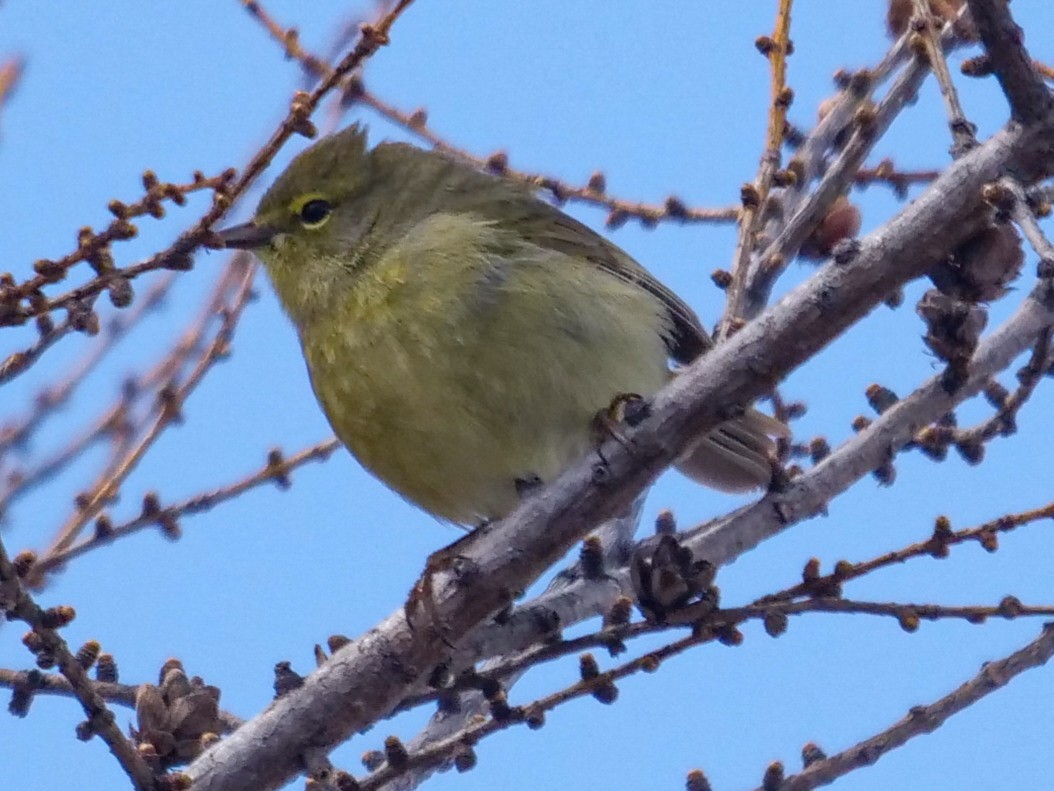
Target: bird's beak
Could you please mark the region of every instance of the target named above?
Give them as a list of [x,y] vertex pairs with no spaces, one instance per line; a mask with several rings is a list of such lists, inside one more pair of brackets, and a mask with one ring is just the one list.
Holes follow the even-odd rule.
[[218,231],[218,235],[226,248],[249,250],[257,249],[266,245],[274,238],[276,232],[273,228],[250,222],[234,226]]

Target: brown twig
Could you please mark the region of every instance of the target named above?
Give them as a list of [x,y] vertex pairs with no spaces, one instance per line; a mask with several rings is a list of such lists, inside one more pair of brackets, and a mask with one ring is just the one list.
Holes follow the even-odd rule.
[[420,109],[408,113],[381,99],[359,82],[346,89],[347,98],[365,105],[389,120],[403,127],[438,150],[469,162],[478,167],[522,183],[532,188],[546,190],[558,204],[571,200],[609,210],[605,225],[611,229],[620,226],[631,218],[636,218],[648,228],[662,221],[672,221],[684,223],[722,223],[735,221],[741,212],[735,207],[712,209],[686,206],[679,198],[672,196],[661,205],[623,200],[606,194],[606,179],[602,173],[596,172],[586,185],[574,185],[548,175],[517,170],[508,165],[508,156],[503,152],[496,152],[487,157],[478,157],[444,139],[429,126],[427,113]]
[[0,600],[7,617],[25,622],[34,634],[39,653],[45,652],[54,659],[80,703],[88,719],[84,730],[87,735],[98,735],[106,744],[123,769],[128,775],[137,791],[151,791],[156,788],[154,774],[131,742],[123,735],[106,703],[93,687],[84,669],[51,623],[66,623],[73,617],[72,608],[66,608],[66,613],[42,610],[26,591],[1,541],[0,544]]
[[68,543],[51,551],[33,567],[33,574],[42,574],[61,566],[73,559],[90,551],[110,544],[118,539],[150,526],[159,525],[170,530],[182,517],[205,512],[254,488],[269,483],[274,483],[284,488],[290,485],[290,475],[294,470],[311,462],[327,460],[341,444],[335,439],[330,439],[305,449],[287,458],[278,451],[270,451],[266,465],[258,470],[234,482],[188,498],[168,506],[162,506],[155,496],[150,495],[145,499],[142,514],[128,521],[106,529],[76,544]]
[[1007,436],[1017,431],[1017,415],[1032,395],[1050,364],[1051,358],[1050,350],[1051,328],[1041,330],[1034,345],[1028,363],[1017,371],[1018,385],[1013,392],[1009,392],[992,378],[984,389],[985,398],[996,408],[995,414],[974,426],[967,428],[938,424],[927,426],[918,433],[913,444],[931,457],[942,459],[950,445],[954,446],[969,463],[978,463],[983,459],[983,444],[999,436]]
[[741,300],[740,313],[747,319],[755,317],[766,305],[775,282],[786,269],[810,234],[838,197],[844,194],[849,184],[876,142],[903,108],[915,95],[926,73],[926,68],[914,64],[901,73],[877,107],[860,107],[851,123],[852,135],[811,193],[797,207],[780,229],[778,234],[757,254],[757,262],[749,276]]
[[953,546],[974,542],[978,543],[989,551],[994,551],[998,546],[998,535],[1034,522],[1054,518],[1054,501],[1038,508],[1002,516],[971,528],[953,531],[946,517],[939,517],[933,533],[928,539],[859,563],[838,562],[833,573],[816,577],[775,594],[758,599],[758,604],[795,599],[799,597],[813,595],[818,591],[830,591],[850,580],[859,578],[878,569],[903,563],[913,558],[926,557],[944,557]]
[[[222,271],[204,307],[169,353],[159,362],[142,374],[126,381],[116,402],[64,446],[36,465],[24,471],[13,470],[8,477],[7,488],[0,493],[0,512],[6,510],[14,501],[62,470],[85,451],[109,435],[117,439],[119,434],[130,435],[129,424],[135,404],[152,397],[156,398],[153,405],[157,407],[156,390],[163,384],[177,377],[192,356],[200,351],[206,331],[216,317],[224,299],[233,284],[232,271],[229,267]],[[104,480],[110,472],[104,470],[99,480]],[[114,321],[125,318],[119,315]]]
[[[1018,617],[1054,617],[1054,606],[1036,605],[1025,605],[1012,596],[1007,596],[998,606],[978,605],[959,606],[906,603],[858,601],[834,597],[818,598],[789,602],[779,602],[724,609],[720,610],[703,623],[715,623],[719,626],[735,625],[753,619],[763,619],[772,615],[798,615],[806,613],[847,614],[864,614],[897,619],[906,631],[916,631],[919,620],[963,620],[973,623],[980,623],[992,617],[999,617],[1011,620]],[[669,623],[693,624],[698,621],[694,605],[668,618]]]
[[952,154],[957,157],[976,146],[975,126],[967,120],[950,73],[941,40],[941,21],[931,13],[930,0],[914,0],[915,13],[918,31],[912,43],[920,57],[925,57],[937,80],[944,102],[953,139]]
[[250,15],[264,27],[274,40],[281,44],[288,59],[295,60],[301,64],[307,74],[317,79],[323,77],[329,70],[328,63],[318,58],[301,46],[297,29],[293,27],[283,28],[262,6],[257,0],[241,0],[242,4]]
[[[766,224],[760,251],[752,261],[740,317],[747,320],[755,318],[768,303],[773,286],[838,198],[846,192],[868,153],[896,117],[915,97],[928,69],[916,59],[908,62],[876,108],[869,100],[877,85],[891,75],[907,56],[909,35],[899,37],[876,68],[842,76],[843,94],[822,119],[796,153],[789,170],[800,170],[804,177],[794,179],[795,187],[779,190],[780,211]],[[964,9],[943,28],[942,41],[943,46],[954,46],[959,40],[956,27],[964,13]],[[822,175],[821,182],[810,192],[805,192],[803,187]],[[833,163],[828,164],[827,155],[832,146],[839,152]],[[837,139],[853,133],[847,143],[836,144]]]
[[74,320],[68,318],[59,324],[45,327],[36,341],[27,347],[9,354],[0,364],[0,386],[28,370],[40,357],[43,353],[60,339],[73,330],[74,326]]
[[940,175],[940,171],[936,170],[902,171],[896,169],[892,161],[888,159],[884,159],[873,168],[860,168],[854,176],[854,183],[859,188],[865,188],[875,183],[888,184],[898,196],[902,198],[906,196],[908,187],[915,184],[927,184],[932,182]]
[[838,754],[816,761],[800,773],[785,778],[779,786],[780,791],[804,791],[828,784],[854,770],[874,763],[882,756],[917,736],[933,732],[952,716],[1009,683],[1014,677],[1027,670],[1044,665],[1054,654],[1054,626],[1047,624],[1037,638],[1019,650],[1000,660],[985,663],[980,673],[951,693],[928,705],[913,707],[905,718],[872,737]]
[[77,513],[68,520],[44,556],[45,560],[66,548],[88,521],[96,517],[105,505],[115,497],[120,486],[165,428],[180,418],[182,405],[212,366],[227,355],[232,334],[251,293],[251,287],[256,268],[245,256],[240,265],[232,262],[232,268],[240,271],[240,279],[230,302],[221,312],[221,324],[214,337],[183,384],[162,387],[159,393],[160,407],[153,421],[134,445],[109,474],[105,475],[79,503]]
[[[826,598],[715,610],[706,602],[672,613],[664,623],[644,622],[608,629],[573,639],[540,646],[481,675],[469,674],[466,689],[474,689],[500,682],[501,678],[549,660],[597,647],[617,651],[624,649],[624,641],[633,637],[665,631],[680,625],[693,626],[692,634],[625,662],[610,670],[585,673],[582,680],[524,706],[510,706],[503,693],[491,700],[491,717],[479,722],[470,723],[453,735],[407,755],[396,767],[389,763],[359,782],[363,791],[380,787],[406,772],[438,765],[452,759],[467,745],[475,746],[481,739],[517,724],[540,720],[541,715],[572,700],[592,695],[610,703],[617,694],[615,682],[641,671],[655,672],[663,661],[688,649],[715,640],[734,645],[743,640],[735,628],[748,620],[764,620],[769,624],[773,616],[785,616],[809,613],[866,614],[897,619],[906,631],[915,631],[919,619],[939,620],[954,619],[977,623],[989,617],[1049,617],[1054,614],[1054,607],[1029,607],[1009,597],[998,606],[950,606],[906,603],[882,603]],[[416,705],[441,693],[406,701]]]
[[613,689],[614,682],[643,670],[653,671],[660,663],[714,637],[700,633],[688,636],[610,670],[538,699],[524,706],[509,708],[509,715],[476,720],[451,736],[406,756],[406,761],[400,761],[397,769],[390,762],[358,782],[361,791],[372,791],[395,779],[408,771],[441,765],[483,738],[518,724],[542,723],[545,713],[567,702]]
[[9,423],[0,430],[0,459],[11,449],[26,444],[34,433],[46,419],[56,414],[56,409],[68,401],[77,388],[116,344],[145,316],[160,304],[174,279],[174,274],[169,273],[155,283],[131,311],[117,314],[109,321],[103,324],[99,337],[92,347],[69,373],[57,383],[40,390],[34,399],[30,412],[25,416]]
[[775,175],[779,167],[787,111],[793,95],[786,85],[786,61],[790,46],[791,0],[780,0],[773,37],[759,40],[759,49],[769,58],[771,69],[771,97],[765,145],[758,173],[753,184],[744,186],[742,197],[743,208],[739,219],[739,233],[731,267],[731,282],[727,290],[725,311],[717,332],[717,339],[727,338],[736,329],[742,316],[751,260],[757,244],[757,235]]
[[[115,199],[107,205],[115,219],[103,230],[96,234],[89,226],[78,231],[78,248],[57,260],[41,259],[34,263],[36,274],[20,284],[8,284],[0,288],[0,303],[5,308],[0,314],[0,326],[20,324],[31,318],[90,298],[109,288],[114,303],[123,306],[131,303],[131,296],[123,298],[114,295],[114,289],[126,290],[128,280],[149,269],[133,266],[124,270],[114,267],[110,248],[113,243],[134,238],[138,230],[129,220],[148,215],[158,219],[164,216],[164,204],[167,200],[183,206],[189,194],[210,189],[217,196],[224,195],[235,174],[232,169],[209,178],[197,171],[192,181],[184,184],[161,182],[150,170],[143,174],[145,196],[129,205]],[[81,262],[90,262],[97,275],[92,281],[53,300],[41,299],[42,288],[65,280],[73,266]],[[163,263],[185,268],[184,259],[174,262],[171,255]],[[20,307],[21,300],[29,300],[29,306]]]
[[[422,109],[406,112],[385,101],[366,88],[359,73],[345,80],[343,87],[343,104],[345,109],[353,103],[360,103],[427,142],[435,149],[534,188],[546,190],[559,203],[571,200],[609,210],[607,227],[617,227],[630,218],[636,218],[649,227],[661,221],[671,220],[684,223],[735,221],[739,214],[739,208],[709,209],[688,207],[680,199],[671,196],[661,205],[627,201],[607,195],[604,175],[596,172],[585,186],[577,186],[547,175],[521,171],[509,167],[507,154],[499,151],[487,157],[479,157],[445,140],[429,126],[427,112]],[[283,28],[258,3],[251,0],[241,0],[250,12],[265,28],[274,40],[282,45],[287,56],[298,61],[306,73],[316,78],[329,77],[333,72],[325,61],[302,47],[295,28]]]

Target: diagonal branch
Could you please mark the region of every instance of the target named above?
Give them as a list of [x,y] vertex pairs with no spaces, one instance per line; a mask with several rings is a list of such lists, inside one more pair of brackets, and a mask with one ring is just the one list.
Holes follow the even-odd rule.
[[742,310],[751,262],[757,243],[757,236],[774,178],[779,166],[787,113],[793,94],[786,85],[786,60],[790,50],[791,0],[780,0],[773,37],[759,39],[759,49],[770,59],[771,79],[771,98],[765,145],[755,183],[743,187],[738,238],[732,261],[732,279],[727,291],[726,309],[717,334],[718,339],[723,339],[736,330],[739,322],[745,318]]
[[[99,735],[129,777],[136,791],[152,791],[157,787],[153,772],[131,742],[124,736],[103,698],[93,687],[84,668],[73,654],[52,623],[57,616],[43,610],[26,591],[2,543],[0,543],[0,611],[6,618],[24,621],[28,625],[43,649],[53,657],[88,716],[86,734]],[[58,616],[60,622],[73,617],[71,612],[66,616]]]
[[915,737],[934,731],[949,718],[989,694],[1001,688],[1022,672],[1044,665],[1054,654],[1054,625],[1046,624],[1037,639],[1001,660],[986,663],[978,675],[951,693],[929,705],[913,707],[904,718],[886,730],[836,755],[817,761],[798,774],[788,777],[779,785],[780,791],[804,791],[828,784],[856,769],[873,764],[884,755]]
[[1023,44],[1024,33],[1011,17],[1006,0],[968,0],[969,9],[987,53],[988,60],[1009,102],[1013,118],[1023,123],[1034,123],[1050,115],[1054,110],[1054,101],[1040,74],[1036,69]]

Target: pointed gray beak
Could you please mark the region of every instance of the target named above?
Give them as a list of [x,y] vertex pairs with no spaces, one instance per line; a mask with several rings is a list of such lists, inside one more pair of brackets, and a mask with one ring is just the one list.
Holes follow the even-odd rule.
[[257,249],[266,245],[275,237],[276,231],[269,227],[257,225],[252,222],[230,227],[217,232],[219,237],[223,242],[226,248],[249,250]]

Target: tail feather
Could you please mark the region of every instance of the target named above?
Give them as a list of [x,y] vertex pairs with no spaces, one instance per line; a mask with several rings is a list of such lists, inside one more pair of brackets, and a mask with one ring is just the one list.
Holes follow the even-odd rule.
[[724,423],[687,451],[675,465],[680,472],[697,481],[723,491],[739,492],[768,486],[772,477],[776,448],[772,437],[788,437],[788,427],[774,418],[750,408],[743,416]]

